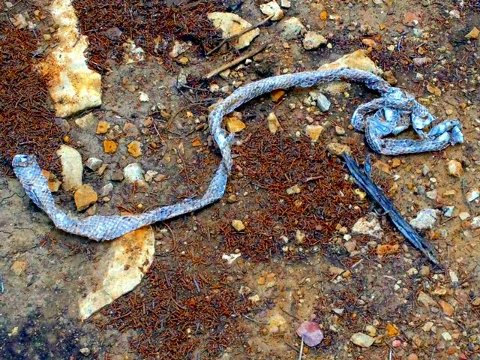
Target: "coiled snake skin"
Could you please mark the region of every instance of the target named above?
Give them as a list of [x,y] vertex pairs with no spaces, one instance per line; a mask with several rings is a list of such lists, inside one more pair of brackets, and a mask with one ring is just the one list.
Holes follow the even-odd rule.
[[[448,146],[463,142],[460,122],[456,120],[447,120],[432,127],[427,133],[424,129],[436,120],[424,106],[398,88],[392,87],[384,80],[368,72],[346,68],[332,70],[304,72],[271,77],[248,84],[239,88],[216,106],[209,116],[210,131],[221,152],[222,159],[205,194],[199,198],[185,200],[176,204],[162,207],[140,214],[128,216],[115,215],[109,216],[96,215],[80,219],[70,215],[57,206],[34,155],[16,155],[12,163],[14,171],[31,200],[49,216],[57,228],[70,233],[86,237],[98,241],[112,240],[141,227],[198,210],[220,199],[225,192],[228,176],[232,168],[231,146],[233,139],[221,126],[223,117],[248,101],[277,89],[287,89],[293,87],[311,87],[320,82],[328,82],[341,80],[362,83],[369,88],[378,92],[381,97],[358,107],[352,116],[351,123],[356,130],[365,133],[367,143],[374,151],[388,155],[393,155],[441,150]],[[411,126],[420,140],[386,138],[390,135],[397,135]]]

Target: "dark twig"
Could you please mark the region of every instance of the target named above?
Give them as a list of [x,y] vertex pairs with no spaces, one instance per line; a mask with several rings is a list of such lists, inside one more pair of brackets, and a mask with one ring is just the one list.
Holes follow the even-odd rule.
[[440,266],[440,264],[436,258],[434,251],[430,244],[417,233],[413,228],[401,215],[392,203],[378,186],[360,169],[355,161],[351,156],[344,153],[343,158],[351,175],[359,186],[375,201],[383,208],[385,212],[390,218],[392,222],[396,227],[411,244],[422,253],[433,263],[438,266]]
[[223,65],[212,71],[206,75],[205,75],[204,79],[206,79],[207,80],[224,71],[259,53],[263,51],[267,48],[268,44],[265,44],[260,47],[249,52]]

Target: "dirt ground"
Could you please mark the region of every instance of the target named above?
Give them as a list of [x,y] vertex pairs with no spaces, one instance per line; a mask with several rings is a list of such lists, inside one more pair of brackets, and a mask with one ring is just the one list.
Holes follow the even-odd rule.
[[[45,108],[31,116],[27,97],[17,104],[11,97],[25,86],[14,77],[0,91],[2,138],[0,188],[0,359],[297,359],[302,341],[295,331],[304,320],[317,321],[325,336],[319,346],[304,347],[301,359],[480,359],[480,217],[480,199],[474,196],[480,189],[479,40],[464,38],[475,26],[480,29],[480,3],[476,0],[455,1],[339,0],[292,0],[284,19],[260,26],[260,34],[247,49],[239,51],[227,45],[205,57],[222,40],[204,17],[213,10],[234,12],[254,25],[266,17],[259,10],[263,1],[106,1],[102,7],[97,1],[74,0],[82,33],[89,36],[90,66],[102,74],[102,106],[65,119],[54,118],[47,98]],[[392,158],[373,153],[348,123],[355,108],[377,95],[356,84],[335,94],[325,89],[288,90],[279,100],[268,94],[241,107],[237,115],[247,126],[237,134],[234,150],[234,166],[224,199],[201,211],[153,226],[156,241],[154,262],[138,287],[84,321],[78,320],[77,301],[85,292],[86,274],[93,273],[110,245],[56,231],[49,218],[30,201],[7,165],[16,151],[34,151],[41,156],[42,167],[60,176],[59,164],[50,151],[63,142],[79,150],[83,160],[96,156],[109,166],[102,175],[85,169],[84,180],[98,191],[111,180],[114,191],[89,210],[101,214],[144,211],[204,193],[220,159],[207,129],[208,107],[241,85],[268,76],[314,69],[359,49],[364,49],[390,82],[417,97],[438,119],[457,118],[462,122],[465,142],[438,152]],[[421,232],[434,246],[444,270],[435,267],[407,242],[349,179],[341,161],[326,150],[332,141],[349,145],[360,162],[371,153],[375,178],[409,221],[424,209],[439,210],[434,227]],[[49,1],[7,2],[0,2],[2,67],[11,59],[6,56],[12,18],[19,13],[29,13],[36,30],[24,30],[34,45],[20,49],[32,63],[40,58],[31,49],[45,47],[50,18],[33,15],[35,10],[46,11]],[[282,21],[296,16],[307,29],[321,33],[329,43],[307,51],[301,40],[281,37]],[[115,177],[132,161],[162,176],[140,188]],[[204,80],[206,73],[265,43],[267,49],[231,69],[230,73]],[[380,237],[354,234],[351,227],[363,216],[377,217],[383,231]],[[124,63],[122,45],[129,37],[147,52],[144,62]],[[7,139],[5,131],[25,137],[29,119],[57,124],[55,130],[40,128],[26,140]],[[333,105],[327,113],[308,102],[309,92],[322,90]],[[55,197],[62,207],[76,213],[72,194],[61,190]],[[168,54],[175,40],[192,43],[185,53],[173,60]],[[307,124],[325,127],[318,142],[312,144],[305,132]],[[282,127],[275,135],[269,131],[267,117],[273,111]],[[126,148],[135,139],[142,144],[142,155],[134,159]],[[375,340],[363,348],[351,340],[359,332]],[[109,139],[118,143],[118,152],[106,155],[102,143]],[[455,159],[463,170],[456,176],[449,174],[448,164]],[[96,134],[97,122],[108,121],[111,130],[105,134]],[[90,115],[92,126],[78,127],[75,120]],[[233,229],[232,220],[242,220],[245,230]],[[288,190],[301,183],[302,191],[288,196]],[[233,254],[240,256],[230,264],[224,257]],[[148,101],[140,100],[139,93],[148,94]]]

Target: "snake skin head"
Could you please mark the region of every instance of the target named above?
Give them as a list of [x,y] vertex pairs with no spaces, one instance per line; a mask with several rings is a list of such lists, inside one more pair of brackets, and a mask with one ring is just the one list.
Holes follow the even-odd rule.
[[14,171],[16,175],[24,185],[29,184],[33,184],[38,177],[41,173],[41,170],[36,160],[36,156],[32,155],[19,154],[15,155],[12,161],[12,166]]
[[14,156],[12,163],[13,168],[22,167],[22,168],[29,167],[36,164],[36,159],[34,155],[31,155],[19,154]]

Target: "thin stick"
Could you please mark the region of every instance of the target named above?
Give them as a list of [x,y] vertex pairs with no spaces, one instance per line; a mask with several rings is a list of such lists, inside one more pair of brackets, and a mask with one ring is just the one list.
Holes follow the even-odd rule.
[[302,360],[303,350],[304,345],[303,336],[301,339],[301,343],[300,348],[298,360]]
[[263,51],[267,48],[268,44],[264,44],[259,48],[251,51],[234,60],[223,65],[207,74],[207,75],[203,78],[207,80],[215,76],[223,71],[228,69],[257,54]]
[[270,20],[273,16],[273,14],[272,14],[260,22],[245,29],[238,33],[226,38],[221,41],[219,45],[218,45],[207,53],[206,56],[208,56],[219,49],[226,43],[239,37],[246,33],[259,27],[263,25]]

